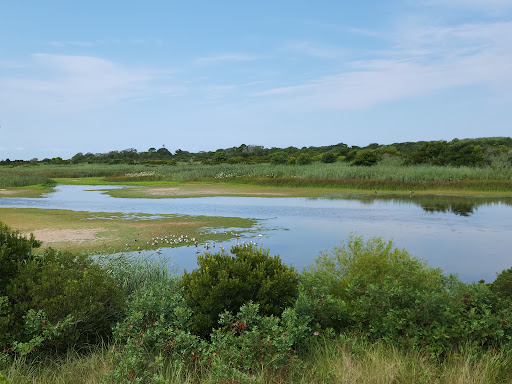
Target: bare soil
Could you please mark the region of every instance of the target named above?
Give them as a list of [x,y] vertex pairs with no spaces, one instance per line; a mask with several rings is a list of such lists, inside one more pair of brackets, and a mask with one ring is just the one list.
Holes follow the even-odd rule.
[[98,239],[97,235],[99,232],[103,232],[106,230],[103,228],[93,228],[71,229],[51,229],[39,229],[31,232],[34,234],[35,238],[46,243],[71,242],[84,242],[90,240],[94,240]]

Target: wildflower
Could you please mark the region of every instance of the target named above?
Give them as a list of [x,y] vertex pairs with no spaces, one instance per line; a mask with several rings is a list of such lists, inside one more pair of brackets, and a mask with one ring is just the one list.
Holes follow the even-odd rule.
[[318,336],[319,335],[319,331],[315,331],[314,334],[314,336]]

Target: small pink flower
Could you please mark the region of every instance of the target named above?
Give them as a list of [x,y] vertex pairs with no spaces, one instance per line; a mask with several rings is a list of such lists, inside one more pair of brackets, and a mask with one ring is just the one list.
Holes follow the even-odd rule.
[[315,331],[314,334],[314,336],[318,336],[319,335],[319,331]]

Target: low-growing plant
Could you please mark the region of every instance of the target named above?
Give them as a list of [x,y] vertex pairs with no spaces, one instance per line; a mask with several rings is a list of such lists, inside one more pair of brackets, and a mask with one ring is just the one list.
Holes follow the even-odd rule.
[[118,383],[134,382],[149,383],[163,383],[161,372],[164,358],[172,361],[176,361],[187,369],[193,368],[196,363],[195,352],[199,353],[205,345],[205,341],[189,332],[188,327],[190,316],[190,310],[183,299],[182,290],[180,279],[173,277],[164,282],[160,281],[142,287],[133,293],[129,298],[126,318],[115,327],[114,336],[119,348],[114,355],[115,369],[109,377],[109,382]]
[[285,309],[293,304],[297,296],[298,286],[298,276],[293,267],[285,265],[278,256],[269,256],[269,251],[260,249],[251,245],[231,247],[232,256],[224,251],[214,254],[208,253],[198,256],[197,260],[199,267],[190,273],[185,272],[183,279],[185,300],[192,310],[192,331],[206,338],[216,325],[220,314],[226,311],[235,312],[245,303],[252,301],[258,304],[262,315],[267,316],[271,315],[280,316]]
[[259,305],[249,302],[241,307],[239,312],[235,315],[227,311],[221,314],[219,323],[221,327],[213,331],[211,338],[211,347],[212,375],[217,379],[229,380],[236,377],[239,372],[251,376],[257,374],[263,374],[274,379],[278,377],[283,379],[288,376],[292,367],[298,362],[295,348],[303,342],[309,334],[308,317],[299,317],[294,309],[288,308],[283,312],[281,317],[271,316],[260,316],[259,311]]

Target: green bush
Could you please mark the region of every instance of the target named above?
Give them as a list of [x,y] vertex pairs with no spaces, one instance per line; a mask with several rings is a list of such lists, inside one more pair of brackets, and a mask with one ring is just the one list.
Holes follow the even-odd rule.
[[280,152],[276,152],[269,156],[270,163],[274,165],[285,164],[288,162],[288,156],[285,152],[279,151]]
[[512,301],[512,268],[501,271],[503,272],[497,275],[497,277],[494,282],[489,285],[490,289],[496,296],[499,300],[504,301]]
[[189,332],[188,327],[191,312],[184,301],[180,279],[176,278],[170,278],[164,281],[160,279],[153,284],[149,282],[138,289],[129,297],[126,317],[115,328],[114,335],[119,348],[114,355],[115,369],[110,375],[109,382],[118,383],[134,382],[149,383],[164,383],[160,375],[164,357],[168,360],[177,362],[181,366],[187,369],[193,369],[196,362],[195,354],[206,347],[205,341]]
[[322,154],[321,158],[321,162],[324,163],[333,163],[337,161],[337,157],[334,153],[330,152],[326,152]]
[[312,159],[311,159],[310,155],[309,155],[305,153],[301,153],[298,157],[296,161],[296,164],[301,165],[307,165],[312,163]]
[[357,152],[351,162],[351,165],[362,166],[371,166],[376,164],[379,160],[379,156],[374,150],[370,149],[362,149]]
[[243,305],[235,316],[229,312],[224,312],[220,317],[220,327],[212,332],[209,352],[212,369],[212,378],[226,382],[239,378],[246,381],[256,374],[263,374],[276,382],[277,377],[282,379],[288,375],[290,368],[298,361],[295,348],[303,342],[309,334],[308,319],[299,317],[294,309],[289,308],[284,311],[281,318],[272,316],[260,316],[258,304],[249,303]]
[[236,246],[231,249],[232,256],[224,252],[213,254],[207,253],[198,257],[199,268],[189,273],[185,271],[183,279],[185,300],[193,311],[192,322],[192,330],[203,337],[208,336],[211,330],[217,325],[220,314],[227,310],[234,313],[245,303],[252,301],[258,304],[262,315],[267,316],[272,315],[279,316],[285,309],[293,304],[297,296],[298,284],[298,277],[293,267],[289,267],[282,263],[278,256],[271,257],[268,250],[259,250],[252,246]]
[[14,230],[0,222],[0,296],[4,294],[6,288],[9,283],[16,275],[19,269],[23,268],[24,264],[33,258],[33,249],[40,247],[41,242],[37,241],[32,234],[28,238],[19,234],[19,232]]
[[24,317],[30,310],[44,311],[48,323],[56,323],[71,315],[74,321],[74,325],[65,336],[51,343],[52,348],[63,350],[78,343],[94,343],[110,336],[112,327],[119,318],[122,312],[124,303],[123,291],[109,275],[87,255],[77,255],[67,252],[62,253],[48,248],[43,255],[34,258],[24,264],[23,268],[19,269],[17,276],[12,280],[6,290],[11,306],[10,313],[12,317],[10,323],[11,337],[18,341],[26,341],[28,336],[24,334]]
[[430,354],[437,356],[462,345],[471,344],[490,347],[506,343],[512,336],[510,328],[511,320],[510,310],[492,308],[493,294],[487,285],[479,284],[464,284],[454,276],[445,277],[440,270],[427,267],[425,263],[394,247],[392,242],[385,242],[380,238],[373,238],[365,242],[361,237],[351,237],[343,247],[335,248],[332,252],[320,255],[315,264],[302,274],[300,292],[296,307],[298,314],[312,316],[312,326],[318,329],[331,327],[337,331],[347,331],[361,333],[373,339],[379,339],[408,348],[421,348]]

